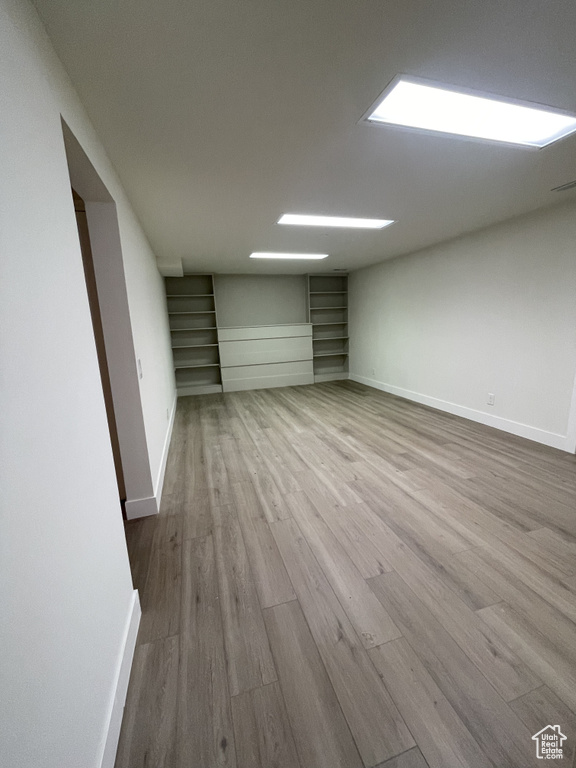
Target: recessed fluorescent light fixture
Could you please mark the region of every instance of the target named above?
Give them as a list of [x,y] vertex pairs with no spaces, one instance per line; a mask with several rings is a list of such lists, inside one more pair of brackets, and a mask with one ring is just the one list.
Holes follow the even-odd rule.
[[368,121],[520,145],[529,147],[542,148],[576,131],[576,115],[531,103],[496,98],[416,78],[398,77],[391,83],[377,103],[365,116]]
[[328,254],[316,254],[294,253],[266,252],[255,252],[250,255],[250,258],[261,259],[284,259],[317,260],[328,258]]
[[381,229],[393,223],[393,220],[375,219],[348,217],[322,216],[298,214],[285,214],[278,220],[277,224],[329,227],[354,228],[377,229]]

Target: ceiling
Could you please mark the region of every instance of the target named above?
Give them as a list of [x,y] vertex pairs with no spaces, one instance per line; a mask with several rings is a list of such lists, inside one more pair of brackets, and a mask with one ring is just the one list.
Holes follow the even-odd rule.
[[[539,151],[445,136],[419,134],[393,127],[358,122],[395,74],[404,73],[576,112],[576,2],[570,0],[245,0],[36,0],[36,5],[58,52],[124,185],[164,272],[178,268],[182,259],[185,271],[290,273],[359,267],[401,255],[534,209],[576,198],[574,193],[550,192],[551,188],[576,179],[576,135]],[[391,218],[397,223],[380,231],[336,230],[279,226],[275,223],[283,212]],[[247,258],[252,251],[326,251],[331,257],[321,262],[260,262]]]

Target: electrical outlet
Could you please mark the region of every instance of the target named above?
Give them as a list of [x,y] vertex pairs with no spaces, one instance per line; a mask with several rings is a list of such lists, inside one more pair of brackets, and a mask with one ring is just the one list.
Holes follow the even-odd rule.
[[487,404],[490,406],[494,406],[495,402],[495,395],[492,393],[488,393]]
[[139,358],[137,361],[138,375],[140,380],[141,379],[143,378],[143,374],[141,361]]
[[168,422],[169,420],[169,410],[167,407],[166,412],[166,416]]
[[371,370],[371,376],[374,377],[375,375],[375,370],[373,367]]

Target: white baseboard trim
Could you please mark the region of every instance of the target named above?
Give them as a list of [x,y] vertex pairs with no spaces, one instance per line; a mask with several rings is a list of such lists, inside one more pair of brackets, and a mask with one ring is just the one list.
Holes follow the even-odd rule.
[[101,768],[114,768],[128,686],[136,642],[141,613],[138,591],[134,589],[127,617],[126,624],[117,665],[115,681],[107,727],[103,743],[102,754],[99,764]]
[[575,377],[568,420],[568,451],[571,453],[576,453],[576,377]]
[[169,450],[174,423],[177,403],[177,395],[175,395],[170,415],[164,444],[162,454],[160,466],[154,490],[158,509],[160,509],[164,480],[166,469]]
[[354,381],[386,392],[413,401],[507,432],[542,444],[571,453],[570,440],[568,436],[558,434],[470,408],[437,398],[384,383],[376,380],[350,373],[349,378]]
[[150,516],[157,515],[159,511],[159,507],[155,496],[151,496],[143,499],[133,499],[125,501],[125,510],[127,520],[135,519]]

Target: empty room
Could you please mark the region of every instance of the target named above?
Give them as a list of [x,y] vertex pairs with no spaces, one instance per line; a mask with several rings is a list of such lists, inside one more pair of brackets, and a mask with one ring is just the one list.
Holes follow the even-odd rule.
[[576,767],[576,4],[570,0],[487,2],[339,0],[0,0],[0,488],[0,765],[9,768],[530,768],[544,764]]

